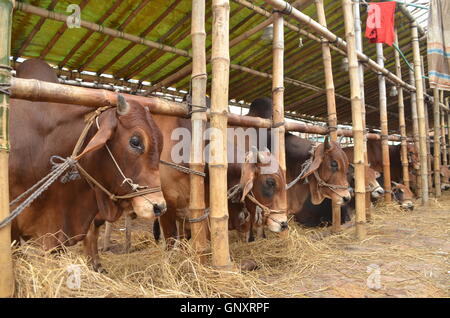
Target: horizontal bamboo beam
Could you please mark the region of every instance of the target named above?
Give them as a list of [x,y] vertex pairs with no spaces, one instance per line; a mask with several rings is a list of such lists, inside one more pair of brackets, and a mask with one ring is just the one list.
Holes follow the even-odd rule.
[[[343,50],[347,50],[347,43],[342,39],[310,17],[296,9],[292,8],[289,16],[306,25],[329,41]],[[366,64],[366,66],[377,73],[380,73],[385,76],[390,80],[395,83],[410,91],[415,91],[415,87],[407,83],[385,68],[381,66],[360,51],[357,51],[358,60]],[[271,5],[278,10],[283,10],[291,5],[282,0],[265,0],[266,3]],[[256,6],[249,2],[244,0],[233,0],[255,11]],[[255,12],[260,13],[262,9]],[[318,42],[320,42],[320,38],[318,38]]]
[[[156,49],[159,49],[166,52],[175,54],[187,57],[191,57],[191,53],[185,50],[178,49],[173,47],[156,42],[148,40],[144,38],[127,33],[118,31],[111,28],[105,27],[95,23],[81,20],[80,25],[85,28],[92,31],[101,33],[110,36],[114,38],[119,38],[127,40],[134,43],[139,44]],[[47,18],[66,23],[68,15],[63,14],[51,11],[38,7],[21,2],[15,1],[15,9],[42,17]]]
[[[59,103],[77,105],[91,107],[100,107],[108,105],[116,106],[117,100],[117,93],[103,89],[96,89],[45,82],[33,79],[12,78],[11,85],[11,98],[22,99],[26,100]],[[182,117],[187,117],[188,113],[188,109],[185,104],[167,100],[163,98],[138,96],[124,93],[123,96],[129,100],[134,100],[150,108],[151,113]],[[257,117],[245,116],[229,113],[228,116],[228,124],[243,127],[271,128],[272,124],[271,120]],[[290,122],[286,122],[286,131],[292,131],[323,135],[328,135],[328,130],[326,126],[309,125],[302,123]],[[346,129],[337,129],[338,136],[352,137],[352,130]],[[368,133],[368,139],[380,140],[380,135],[373,133]],[[396,141],[400,141],[400,137],[395,135],[390,135],[389,140]]]

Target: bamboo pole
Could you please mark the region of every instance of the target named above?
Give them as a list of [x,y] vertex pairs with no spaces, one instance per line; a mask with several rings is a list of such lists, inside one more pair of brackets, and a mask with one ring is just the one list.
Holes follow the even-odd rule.
[[[388,132],[387,103],[386,90],[386,83],[384,75],[378,75],[379,92],[380,114],[381,141],[383,169],[384,180],[385,200],[386,203],[390,203],[392,199],[391,192],[391,184],[390,161],[389,155]],[[377,59],[377,63],[384,67],[383,43],[376,43]]]
[[[410,187],[409,172],[409,167],[407,149],[407,136],[406,131],[405,112],[404,101],[403,88],[397,85],[398,103],[399,123],[399,127],[401,138],[401,155],[402,173],[403,181],[406,187]],[[396,74],[400,79],[402,76],[400,58],[399,52],[396,50],[394,50],[395,66],[396,70]],[[398,47],[398,36],[397,29],[395,29],[395,42]]]
[[[337,141],[337,117],[336,108],[335,91],[332,66],[332,60],[329,42],[325,39],[322,38],[322,52],[324,69],[327,100],[328,126],[331,141]],[[332,204],[332,232],[337,233],[341,231],[341,207],[333,201]],[[322,26],[327,27],[326,19],[323,0],[315,0],[316,9],[318,18],[318,21]]]
[[[111,28],[105,27],[95,23],[83,20],[79,21],[81,26],[87,29],[107,35],[114,38],[118,38],[126,40],[156,49],[159,49],[166,52],[175,54],[187,57],[191,57],[191,54],[187,51],[179,49],[166,45],[159,43],[137,36],[127,33],[118,31]],[[54,12],[41,8],[21,2],[15,1],[15,9],[18,10],[65,23],[67,19],[67,15]]]
[[[281,12],[273,12],[273,45],[272,50],[273,54],[272,89],[273,111],[273,123],[272,134],[276,134],[275,139],[277,141],[275,149],[275,154],[279,163],[281,172],[286,180],[285,140],[284,111],[284,18]],[[285,191],[283,197],[280,201],[280,209],[285,209],[287,212],[287,191]]]
[[[116,106],[117,100],[117,94],[113,91],[52,83],[40,81],[33,79],[11,78],[11,97],[19,99],[66,104],[79,105],[90,107],[101,107],[107,105]],[[157,97],[147,97],[121,93],[128,100],[133,100],[149,108],[152,113],[172,116],[185,117],[188,115],[188,110],[185,104],[180,103]],[[241,116],[236,114],[228,113],[228,124],[244,127],[271,128],[272,120],[255,117],[247,116]],[[328,128],[323,126],[315,125],[307,125],[302,123],[292,122],[287,122],[285,126],[286,131],[306,132],[324,135],[328,134]],[[353,132],[349,129],[337,129],[337,136],[353,137]],[[380,140],[380,135],[373,133],[369,133],[366,138],[374,140]],[[390,135],[389,140],[396,141],[400,141],[400,136]],[[211,115],[209,110],[207,113],[209,119]]]
[[[433,166],[431,152],[430,126],[429,125],[429,116],[428,103],[426,102],[424,103],[425,119],[426,136],[427,150],[427,161],[428,175],[427,173],[428,179],[429,191],[432,191],[433,186],[432,167]],[[424,99],[425,101],[425,96],[429,97],[426,93],[427,89],[426,88],[426,81],[425,74],[426,74],[425,70],[424,57],[420,55],[421,64],[422,76],[423,74],[422,79],[424,95]],[[427,99],[430,100],[430,98]]]
[[440,159],[441,155],[440,142],[440,118],[439,95],[439,91],[437,88],[433,88],[434,98],[433,118],[434,120],[434,138],[433,136],[434,144],[434,173],[435,193],[435,197],[441,197],[441,190],[440,167]]
[[427,167],[428,169],[427,174],[429,189],[430,192],[433,191],[433,184],[432,171],[433,167],[431,152],[431,140],[430,136],[429,119],[428,105],[429,104],[425,103],[425,109],[424,107],[425,113],[424,112],[425,118],[426,139],[427,160]]
[[441,130],[441,145],[442,161],[442,165],[443,165],[447,167],[448,165],[448,160],[447,155],[448,157],[447,146],[446,133],[445,116],[445,112],[443,111],[442,110],[440,116],[441,124],[440,123]]
[[427,153],[427,144],[426,139],[427,135],[425,121],[424,91],[423,90],[422,74],[419,43],[417,27],[417,23],[411,23],[411,32],[414,62],[414,71],[416,90],[416,99],[418,120],[419,132],[420,158],[420,172],[422,191],[422,204],[427,206],[429,197],[428,183],[427,172],[428,174]]
[[213,0],[212,55],[211,61],[212,65],[211,110],[210,124],[213,131],[210,142],[210,162],[209,166],[210,180],[210,213],[211,233],[212,263],[214,267],[223,268],[231,268],[231,262],[229,252],[228,225],[227,177],[227,129],[228,95],[229,69],[230,62],[229,57],[229,16],[230,6],[228,0]]
[[[306,25],[319,34],[331,42],[336,43],[335,45],[343,50],[348,50],[348,43],[342,39],[310,17],[296,9],[292,8],[290,11],[289,16]],[[375,72],[384,74],[387,78],[409,90],[415,90],[415,88],[408,84],[385,68],[382,67],[366,55],[359,51],[356,51],[357,59],[365,62],[367,67]],[[284,8],[291,8],[290,4],[282,0],[265,0],[266,3],[271,5],[278,10],[284,10]],[[245,0],[234,0],[237,2],[261,14],[265,15],[265,12],[261,12],[262,9]],[[289,29],[299,30],[295,26]],[[320,37],[315,40],[320,42]]]
[[[362,107],[361,111],[362,113],[363,122],[362,124],[364,136],[364,157],[366,168],[367,170],[369,165],[367,150],[367,140],[366,117],[366,109],[364,79],[364,65],[360,60],[358,63],[358,67],[360,82],[361,101]],[[353,4],[353,10],[355,22],[355,31],[356,47],[357,51],[363,52],[362,32],[361,25],[362,24],[360,16],[360,1],[356,0]],[[366,219],[369,223],[371,220],[371,204],[366,204]],[[366,193],[366,203],[370,202],[370,193]],[[374,107],[375,111],[379,108]]]
[[[193,112],[191,117],[192,127],[192,134],[190,158],[190,168],[199,172],[204,172],[205,165],[203,156],[204,142],[203,136],[207,119],[206,112],[202,111],[206,105],[206,87],[207,83],[206,64],[206,45],[205,16],[205,0],[192,0],[192,6],[191,31],[193,60],[192,65],[192,76],[191,80],[192,90],[192,108]],[[199,218],[205,213],[205,182],[204,177],[190,173],[190,199],[189,203],[190,215],[192,219]],[[191,224],[193,243],[194,248],[199,255],[200,262],[204,263],[206,259],[205,251],[207,247],[207,219],[200,222],[196,222]]]
[[[9,189],[8,166],[10,146],[9,141],[9,95],[3,92],[9,87],[5,86],[1,87],[4,91],[0,91],[0,220],[5,219],[10,214],[9,203]],[[9,60],[11,44],[11,40],[12,18],[14,1],[8,0],[0,0],[0,84],[9,85],[11,79],[10,64]],[[14,292],[14,279],[11,249],[11,224],[0,229],[0,297],[12,297]]]
[[[415,146],[417,150],[420,154],[420,147],[419,128],[417,110],[417,97],[415,92],[410,92],[411,100],[411,110],[413,126],[413,138]],[[420,198],[422,195],[422,186],[420,174],[420,167],[419,170],[415,171],[415,175],[417,187],[417,194]],[[415,86],[415,80],[414,71],[409,70],[409,74],[410,78],[410,83]],[[414,64],[412,64],[413,69],[414,68]]]
[[354,28],[354,22],[352,10],[352,4],[351,0],[342,0],[342,4],[344,16],[345,28],[345,34],[347,42],[347,52],[349,63],[349,71],[351,94],[353,132],[354,146],[355,185],[356,222],[356,235],[360,241],[366,237],[365,184],[365,169],[364,146],[364,139],[361,94],[361,89],[359,81],[358,61],[356,52],[356,48]]
[[[445,110],[441,109],[441,106],[440,108],[440,129],[441,127],[440,138],[441,150],[442,158],[440,162],[442,162],[442,165],[446,166],[448,165],[448,161],[447,154],[448,156],[447,149],[446,135],[445,114]],[[445,105],[444,94],[444,90],[439,90],[440,94],[439,103]]]
[[[448,142],[447,147],[447,153],[449,157],[448,158],[447,163],[450,163],[450,112],[447,112],[447,138]],[[445,100],[445,102],[448,108],[450,105],[450,101],[449,103],[450,97],[447,97]]]

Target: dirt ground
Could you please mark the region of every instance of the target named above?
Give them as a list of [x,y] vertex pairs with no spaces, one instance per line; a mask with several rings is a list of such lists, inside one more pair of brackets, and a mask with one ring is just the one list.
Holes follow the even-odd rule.
[[[269,233],[268,238],[245,244],[238,242],[236,234],[230,233],[231,258],[236,265],[251,258],[259,267],[253,271],[236,270],[224,272],[214,270],[208,265],[197,264],[189,245],[185,243],[170,251],[165,250],[163,244],[156,244],[151,233],[152,224],[133,219],[132,247],[129,254],[124,254],[124,219],[119,220],[114,226],[112,250],[101,253],[102,263],[108,274],[94,273],[87,264],[80,245],[69,248],[63,256],[33,251],[21,246],[14,254],[18,289],[15,294],[19,297],[258,297],[450,297],[450,194],[446,193],[440,202],[433,200],[428,208],[418,207],[413,211],[405,212],[392,205],[379,207],[373,210],[373,222],[367,225],[367,238],[361,241],[356,241],[354,227],[347,228],[340,235],[329,235],[329,229],[308,229],[300,227],[291,219],[289,236],[285,239]],[[81,287],[75,290],[65,287],[64,280],[68,264],[80,264],[82,274]]]

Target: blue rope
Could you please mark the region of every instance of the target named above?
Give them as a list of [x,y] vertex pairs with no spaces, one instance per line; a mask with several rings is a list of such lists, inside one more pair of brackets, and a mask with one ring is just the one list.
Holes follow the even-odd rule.
[[[410,70],[414,72],[414,69],[407,59],[406,57],[401,50],[397,45],[396,43],[393,43],[393,47],[398,51],[400,55],[407,65]],[[422,78],[428,79],[430,77],[423,75],[422,74]]]

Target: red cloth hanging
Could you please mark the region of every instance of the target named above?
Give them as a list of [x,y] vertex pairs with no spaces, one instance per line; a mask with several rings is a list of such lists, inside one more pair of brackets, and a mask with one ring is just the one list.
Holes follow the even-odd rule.
[[392,47],[394,40],[394,20],[395,16],[396,2],[392,1],[393,2],[385,2],[371,3],[369,4],[367,21],[366,22],[366,30],[365,35],[371,43],[385,43]]

